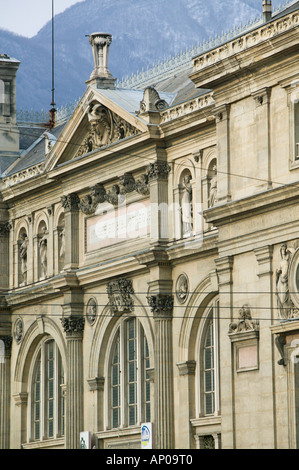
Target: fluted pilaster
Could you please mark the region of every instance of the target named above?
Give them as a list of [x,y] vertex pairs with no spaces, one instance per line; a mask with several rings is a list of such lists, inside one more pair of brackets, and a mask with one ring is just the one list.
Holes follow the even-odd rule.
[[173,357],[172,334],[172,320],[173,296],[164,294],[153,295],[148,298],[149,304],[154,315],[155,329],[155,424],[155,447],[159,449],[173,449],[175,444],[174,441],[174,410],[173,387]]
[[9,440],[10,432],[10,364],[11,352],[12,336],[0,336],[1,346],[1,351],[4,344],[4,354],[0,356],[0,449],[9,449],[10,445],[10,438]]
[[84,325],[84,318],[80,317],[76,318],[62,318],[62,324],[66,334],[67,346],[67,380],[66,403],[66,449],[76,449],[80,448],[80,432],[83,431],[83,349],[82,345]]

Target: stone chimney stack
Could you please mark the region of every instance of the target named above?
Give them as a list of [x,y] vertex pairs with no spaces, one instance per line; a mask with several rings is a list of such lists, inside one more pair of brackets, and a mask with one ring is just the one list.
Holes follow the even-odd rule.
[[108,68],[109,48],[112,41],[112,35],[107,33],[94,33],[89,36],[89,41],[92,47],[94,62],[94,69],[89,80],[85,82],[95,86],[98,88],[115,88],[115,83],[116,79],[113,77]]
[[271,20],[272,16],[272,4],[271,0],[263,0],[263,16],[264,22],[267,22]]
[[20,62],[14,58],[10,58],[7,54],[0,54],[0,155],[9,156],[13,156],[19,152],[19,133],[17,125],[16,112],[16,77]]

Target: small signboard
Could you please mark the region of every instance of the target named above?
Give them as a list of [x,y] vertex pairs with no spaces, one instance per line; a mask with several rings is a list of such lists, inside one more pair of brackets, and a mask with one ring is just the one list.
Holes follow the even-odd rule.
[[153,423],[143,423],[141,426],[141,448],[144,449],[153,449]]
[[85,432],[80,432],[80,449],[91,449],[91,433],[87,431]]

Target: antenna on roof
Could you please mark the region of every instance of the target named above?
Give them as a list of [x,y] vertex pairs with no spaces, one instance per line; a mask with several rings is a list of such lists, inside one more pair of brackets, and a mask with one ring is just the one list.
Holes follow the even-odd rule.
[[52,107],[50,111],[49,110],[50,114],[49,126],[50,130],[55,126],[56,117],[55,100],[55,96],[54,75],[54,0],[52,0],[52,100],[51,105]]

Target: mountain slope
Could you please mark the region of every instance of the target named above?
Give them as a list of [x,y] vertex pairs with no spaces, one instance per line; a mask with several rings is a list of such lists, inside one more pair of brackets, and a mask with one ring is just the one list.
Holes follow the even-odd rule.
[[[85,91],[85,82],[89,77],[93,68],[92,52],[87,35],[97,31],[110,32],[114,37],[110,48],[109,67],[113,75],[118,79],[152,65],[193,45],[230,28],[253,17],[262,12],[262,0],[214,0],[209,2],[202,0],[131,0],[86,0],[71,7],[55,17],[55,81],[56,103],[58,107],[79,98]],[[0,52],[16,58],[21,61],[17,81],[17,107],[25,109],[49,109],[51,100],[51,24],[50,22],[34,37],[29,39],[14,35],[6,31],[0,30]],[[276,1],[274,7],[278,6]]]

